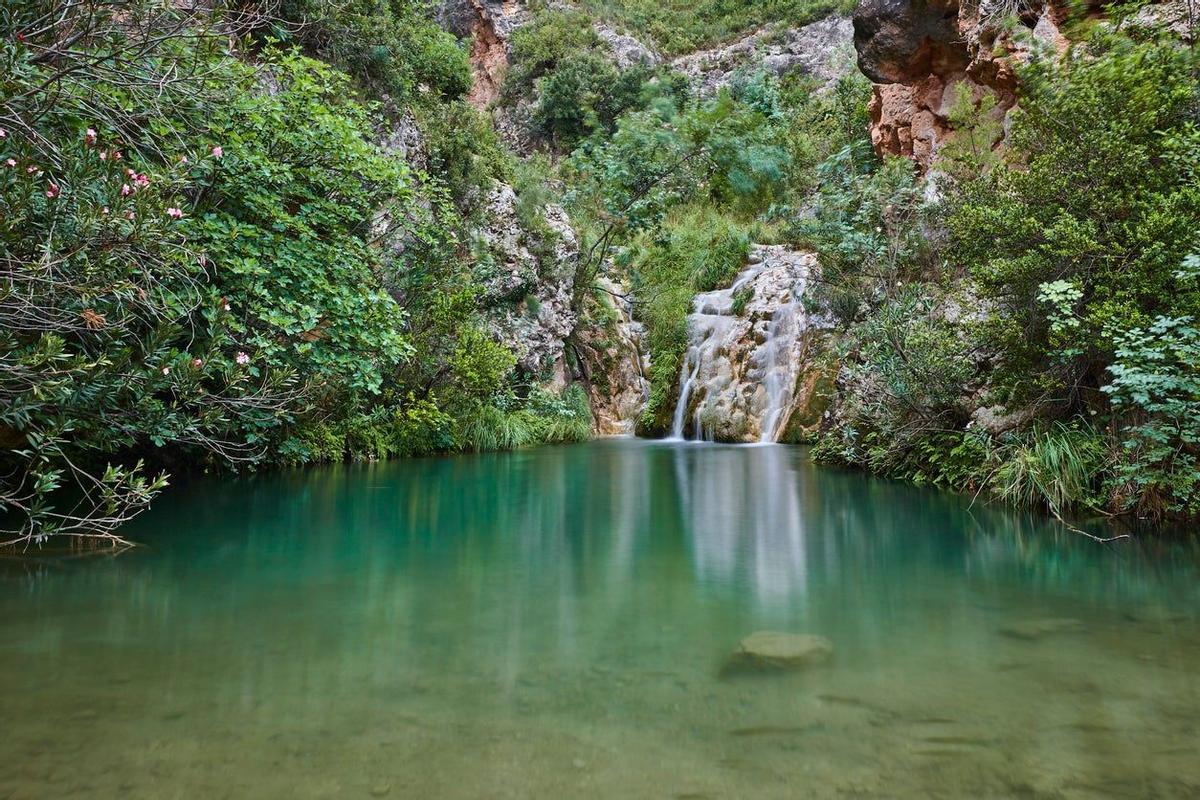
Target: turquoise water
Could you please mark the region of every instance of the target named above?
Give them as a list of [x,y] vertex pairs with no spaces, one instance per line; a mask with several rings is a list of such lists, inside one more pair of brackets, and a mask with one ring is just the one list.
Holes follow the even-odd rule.
[[[128,532],[144,545],[117,557],[0,559],[0,798],[675,798],[914,797],[1131,798],[1200,796],[1200,553],[1190,543],[1094,543],[1039,519],[975,505],[965,498],[813,467],[800,448],[678,445],[621,440],[570,447],[307,471],[239,480],[199,480],[174,488]],[[724,659],[742,638],[758,629],[817,634],[833,641],[833,659],[793,673],[721,676]]]

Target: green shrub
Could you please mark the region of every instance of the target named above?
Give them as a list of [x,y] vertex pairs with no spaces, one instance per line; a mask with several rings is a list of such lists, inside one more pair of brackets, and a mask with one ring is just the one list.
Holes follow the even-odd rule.
[[892,159],[880,164],[873,158],[865,141],[860,140],[845,147],[818,167],[821,184],[811,215],[797,220],[790,235],[816,252],[822,268],[822,280],[813,295],[828,307],[838,321],[847,324],[861,318],[878,304],[892,302],[910,281],[930,276],[929,241],[922,223],[927,211],[922,205],[921,188],[908,159]]
[[1098,478],[1104,463],[1105,449],[1099,434],[1089,427],[1055,423],[1045,427],[1038,427],[1004,445],[996,455],[999,465],[992,480],[993,490],[998,497],[1025,507],[1044,507],[1058,517],[1077,507],[1094,504],[1097,498]]
[[[966,422],[962,399],[977,378],[969,331],[947,321],[941,311],[942,299],[923,286],[914,284],[904,288],[846,331],[841,341],[843,394],[839,411],[842,424],[824,433],[819,456],[827,460],[867,467],[873,471],[936,483],[951,482],[936,468],[929,469],[931,451],[924,449],[931,438],[960,431]],[[958,446],[960,441],[945,439],[934,449],[940,453]]]
[[301,45],[310,54],[332,63],[378,94],[387,92],[400,108],[419,99],[422,87],[437,97],[451,99],[465,94],[471,86],[472,77],[466,51],[451,35],[441,30],[430,18],[424,5],[406,0],[351,0],[347,3],[330,0],[282,0],[276,12],[285,25],[271,28],[269,33],[279,39]]
[[594,30],[590,17],[581,11],[543,8],[535,12],[531,21],[513,32],[510,43],[510,65],[505,78],[504,92],[510,100],[531,93],[537,80],[553,73],[562,62],[574,56],[600,50],[604,46]]
[[1119,510],[1135,510],[1139,515],[1158,520],[1167,515],[1194,516],[1200,513],[1200,332],[1191,318],[1158,318],[1147,329],[1134,328],[1117,336],[1115,360],[1109,368],[1113,381],[1102,388],[1112,399],[1113,405],[1122,415],[1122,458],[1114,476],[1113,502]]
[[[165,476],[148,477],[138,455],[171,449],[198,464],[251,462],[265,455],[264,436],[295,408],[286,373],[263,361],[256,344],[238,331],[237,319],[213,285],[215,269],[188,239],[187,169],[174,148],[169,163],[155,162],[126,136],[138,129],[123,108],[130,97],[140,98],[157,67],[140,63],[122,72],[121,90],[68,64],[46,65],[33,58],[55,33],[51,25],[29,44],[4,47],[3,93],[13,101],[4,109],[21,127],[0,137],[0,267],[4,287],[0,292],[0,510],[4,523],[0,543],[36,540],[58,533],[109,539],[123,522],[143,509],[165,483]],[[81,25],[71,29],[81,46],[115,54],[146,46],[133,31],[127,40],[100,8],[87,13],[101,40],[93,43],[83,36],[90,29],[67,9],[61,18]],[[178,146],[175,127],[165,122],[158,147]],[[180,97],[179,109],[196,109],[197,98]],[[170,85],[159,89],[169,101],[181,87]],[[208,154],[196,168],[211,166]]]
[[591,437],[592,418],[586,395],[581,387],[576,385],[567,388],[560,396],[536,388],[523,402],[512,396],[497,398],[492,402],[479,405],[462,420],[459,438],[462,449],[475,451],[505,450],[546,443],[567,443],[583,441]]
[[[198,162],[191,177],[198,183],[196,214],[184,226],[192,242],[217,268],[217,285],[234,311],[233,330],[247,339],[261,360],[298,371],[313,383],[365,394],[377,394],[391,371],[413,352],[403,333],[403,311],[381,286],[379,251],[370,245],[379,233],[370,227],[376,209],[388,203],[417,215],[416,182],[402,162],[382,156],[368,140],[370,130],[365,109],[346,99],[346,79],[321,63],[299,56],[284,54],[269,67],[279,89],[271,94],[248,93],[225,114],[211,120],[208,135],[223,145],[223,158]],[[304,126],[289,124],[302,118]]]
[[445,187],[460,214],[469,218],[476,218],[483,199],[496,181],[509,180],[512,170],[511,158],[504,149],[488,115],[473,108],[466,101],[458,100],[440,104],[428,104],[418,109],[418,116],[425,143],[430,178]]

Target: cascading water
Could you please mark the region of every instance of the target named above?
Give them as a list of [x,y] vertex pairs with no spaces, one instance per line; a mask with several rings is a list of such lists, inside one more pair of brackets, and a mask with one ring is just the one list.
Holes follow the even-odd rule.
[[760,428],[760,443],[772,443],[778,440],[785,411],[791,408],[796,375],[794,366],[790,363],[798,334],[797,299],[794,295],[791,300],[780,307],[772,317],[768,328],[766,340],[761,350],[762,355],[763,383],[766,394],[766,407]]
[[693,349],[689,348],[685,357],[680,382],[680,394],[675,409],[671,434],[671,439],[683,439],[684,418],[696,377],[699,369],[700,361],[698,354],[693,356]]
[[[693,301],[693,311],[687,318],[689,343],[679,379],[680,393],[674,410],[671,439],[684,439],[687,412],[700,377],[701,369],[715,364],[737,319],[734,313],[736,294],[762,271],[763,265],[756,264],[739,274],[730,288],[698,294]],[[704,440],[703,405],[699,402],[693,410],[693,439]]]
[[679,395],[672,419],[671,438],[704,440],[776,442],[785,428],[796,401],[796,384],[804,369],[805,334],[815,323],[805,312],[800,300],[815,260],[812,255],[775,246],[756,246],[751,253],[751,265],[737,276],[730,288],[697,294],[688,321],[688,344],[679,379]]

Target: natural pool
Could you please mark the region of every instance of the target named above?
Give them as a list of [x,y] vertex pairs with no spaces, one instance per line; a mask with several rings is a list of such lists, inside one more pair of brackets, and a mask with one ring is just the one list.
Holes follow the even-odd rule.
[[[298,472],[241,480],[199,480],[174,489],[129,532],[145,545],[116,557],[0,559],[0,798],[644,798],[947,797],[1200,797],[1200,551],[1192,544],[1128,541],[1101,546],[1036,518],[970,504],[970,499],[813,467],[799,448],[705,446],[614,440],[578,446]],[[820,634],[834,642],[833,660],[792,674],[719,677],[724,658],[746,634],[763,629]]]

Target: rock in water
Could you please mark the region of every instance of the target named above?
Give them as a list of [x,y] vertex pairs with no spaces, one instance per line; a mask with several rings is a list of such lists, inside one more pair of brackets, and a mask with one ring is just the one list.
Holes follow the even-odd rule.
[[791,671],[826,662],[833,654],[833,644],[824,637],[808,634],[795,634],[771,631],[758,631],[744,638],[731,655],[722,672],[728,674],[740,672],[770,671]]
[[1026,640],[1038,640],[1053,634],[1083,631],[1084,625],[1080,620],[1069,618],[1048,618],[1029,620],[1012,624],[1000,629],[1001,634],[1009,637]]

